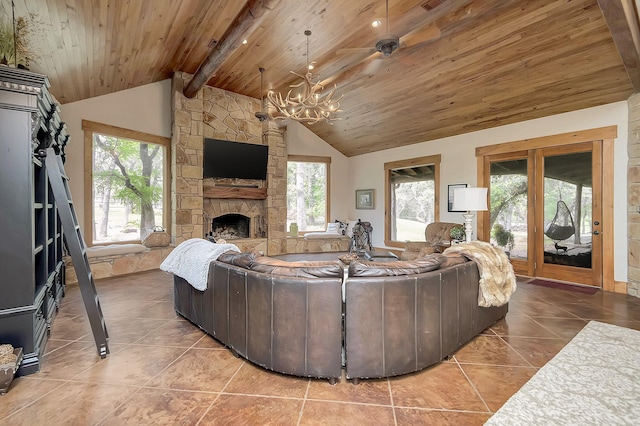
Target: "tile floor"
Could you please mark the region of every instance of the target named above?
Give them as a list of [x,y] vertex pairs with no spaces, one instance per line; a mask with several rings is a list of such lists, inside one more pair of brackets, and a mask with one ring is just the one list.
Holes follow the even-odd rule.
[[316,424],[339,425],[367,424],[386,425],[449,424],[464,425],[481,424],[563,347],[591,319],[640,330],[640,299],[612,293],[583,294],[529,285],[521,278],[506,318],[487,330],[456,352],[453,358],[415,374],[389,379],[362,381],[358,386],[344,380],[333,387],[326,381],[285,376],[263,370],[232,356],[230,351],[173,312],[172,278],[159,270],[131,276],[99,281],[97,286],[110,335],[110,355],[104,360],[98,358],[78,286],[69,287],[53,326],[41,369],[38,373],[14,380],[8,393],[0,398],[0,424],[23,425],[105,425],[142,424],[303,425]]

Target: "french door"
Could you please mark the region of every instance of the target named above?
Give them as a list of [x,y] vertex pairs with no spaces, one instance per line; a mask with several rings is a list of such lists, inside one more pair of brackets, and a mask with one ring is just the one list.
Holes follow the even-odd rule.
[[600,141],[595,141],[563,147],[544,148],[536,151],[536,177],[535,228],[544,231],[535,233],[536,256],[535,261],[535,275],[602,287],[602,245],[601,232],[602,228],[601,193],[602,174],[600,156],[601,146]]
[[[603,159],[611,156],[603,153],[603,139],[584,142],[563,144],[543,143],[525,150],[494,149],[489,151],[503,151],[479,156],[479,177],[481,183],[489,188],[489,211],[480,217],[479,232],[481,239],[504,247],[508,253],[516,274],[561,280],[603,287],[603,229],[612,230],[612,226],[603,222],[603,202],[613,197],[603,192]],[[610,244],[612,244],[612,235],[606,235]]]

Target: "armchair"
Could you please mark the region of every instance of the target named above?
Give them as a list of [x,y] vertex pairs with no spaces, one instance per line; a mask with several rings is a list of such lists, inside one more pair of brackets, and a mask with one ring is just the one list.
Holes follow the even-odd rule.
[[425,229],[425,241],[407,241],[405,244],[405,249],[401,255],[401,260],[413,260],[419,257],[424,256],[439,251],[439,247],[444,242],[450,242],[452,239],[450,235],[451,229],[456,227],[463,228],[463,224],[443,222],[434,222],[427,225]]

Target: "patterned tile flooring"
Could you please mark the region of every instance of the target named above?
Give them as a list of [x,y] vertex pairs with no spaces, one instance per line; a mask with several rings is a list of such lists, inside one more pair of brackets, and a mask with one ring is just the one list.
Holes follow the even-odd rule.
[[8,393],[0,398],[0,423],[15,425],[121,425],[125,424],[240,425],[350,425],[363,423],[381,425],[449,424],[464,425],[482,424],[592,319],[640,330],[640,298],[604,292],[589,295],[531,285],[521,278],[506,318],[485,331],[455,353],[451,359],[414,374],[388,379],[362,381],[356,386],[345,380],[332,387],[327,381],[286,376],[263,370],[235,357],[224,347],[173,312],[172,278],[159,270],[135,275],[98,281],[97,286],[110,335],[110,354],[104,361],[98,357],[78,287],[70,285],[54,324],[39,373],[15,379]]

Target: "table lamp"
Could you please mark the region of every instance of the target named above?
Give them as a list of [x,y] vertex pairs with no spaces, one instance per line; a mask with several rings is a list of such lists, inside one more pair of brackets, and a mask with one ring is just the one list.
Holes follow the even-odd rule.
[[458,188],[453,190],[453,210],[460,211],[467,211],[467,213],[463,215],[465,228],[466,242],[471,242],[472,227],[472,223],[475,211],[484,211],[488,210],[487,205],[487,194],[488,188]]

